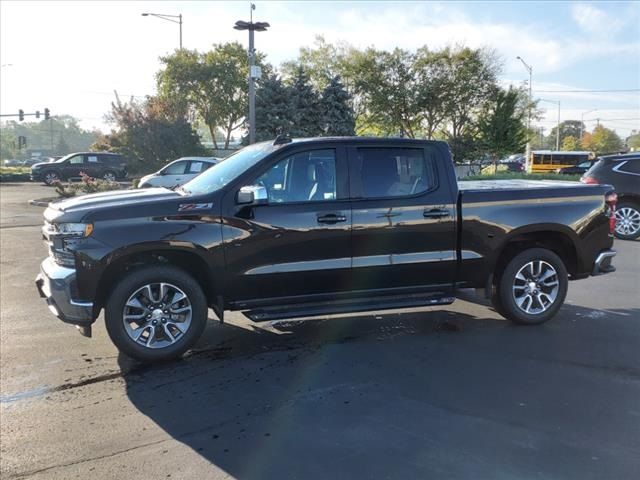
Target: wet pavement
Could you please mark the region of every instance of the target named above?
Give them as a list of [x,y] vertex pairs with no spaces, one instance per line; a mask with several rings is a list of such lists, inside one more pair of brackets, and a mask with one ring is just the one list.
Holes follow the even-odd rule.
[[39,232],[42,208],[28,206],[26,200],[50,195],[47,187],[26,184],[21,186],[0,186],[0,457],[0,478],[244,478],[466,478],[617,478],[638,478],[640,458],[640,242],[616,242],[618,273],[569,284],[568,302],[553,321],[538,327],[516,327],[505,321],[469,291],[451,307],[352,315],[255,325],[240,314],[229,314],[224,325],[211,321],[197,347],[182,360],[159,366],[143,366],[119,354],[110,342],[100,318],[90,340],[52,317],[32,284],[40,261],[46,253]]

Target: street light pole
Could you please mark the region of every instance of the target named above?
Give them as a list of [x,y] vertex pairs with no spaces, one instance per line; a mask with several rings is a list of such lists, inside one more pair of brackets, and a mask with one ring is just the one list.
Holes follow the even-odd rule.
[[581,116],[580,136],[580,140],[582,143],[582,139],[584,134],[584,116],[590,113],[596,112],[598,110],[596,109],[592,109],[594,110],[587,111],[582,113]]
[[530,156],[531,158],[531,143],[530,139],[531,129],[531,116],[532,94],[532,66],[528,65],[520,56],[515,57],[520,60],[527,70],[529,74],[529,100],[527,120],[527,140],[525,156],[525,166],[528,173],[530,173],[531,163]]
[[560,151],[560,117],[561,105],[561,101],[552,100],[546,99],[538,99],[541,101],[557,104],[558,106],[558,114],[556,131],[556,151]]
[[182,38],[182,25],[183,21],[182,18],[182,14],[176,15],[161,14],[151,13],[142,13],[141,16],[152,16],[168,21],[179,24],[179,47],[181,51],[183,47]]
[[254,31],[266,31],[270,25],[266,22],[253,22],[252,14],[255,9],[255,5],[251,3],[250,22],[238,21],[234,24],[234,29],[239,30],[249,30],[249,47],[248,52],[249,74],[248,82],[249,86],[249,144],[255,143],[256,128],[255,121],[255,79],[260,77],[259,69],[255,65]]

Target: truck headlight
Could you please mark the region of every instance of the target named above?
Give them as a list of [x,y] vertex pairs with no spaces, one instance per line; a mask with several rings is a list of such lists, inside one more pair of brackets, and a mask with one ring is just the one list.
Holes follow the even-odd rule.
[[63,235],[86,237],[90,236],[93,230],[93,224],[89,223],[59,223],[57,227],[58,232]]

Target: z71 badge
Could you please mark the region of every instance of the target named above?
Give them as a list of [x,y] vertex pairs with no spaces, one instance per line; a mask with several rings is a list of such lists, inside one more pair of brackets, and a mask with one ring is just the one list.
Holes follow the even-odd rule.
[[197,210],[203,210],[212,208],[213,203],[190,203],[186,204],[180,204],[177,211],[181,212]]

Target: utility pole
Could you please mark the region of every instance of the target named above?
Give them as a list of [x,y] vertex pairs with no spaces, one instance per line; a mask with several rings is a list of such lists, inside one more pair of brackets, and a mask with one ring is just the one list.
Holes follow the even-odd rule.
[[266,22],[253,22],[252,14],[256,4],[250,3],[250,22],[238,21],[235,24],[234,29],[239,30],[249,30],[249,47],[248,51],[249,71],[249,79],[248,77],[249,86],[249,144],[255,143],[256,126],[255,123],[255,79],[260,78],[261,74],[260,68],[255,65],[255,58],[254,35],[254,31],[266,31],[270,25]]

